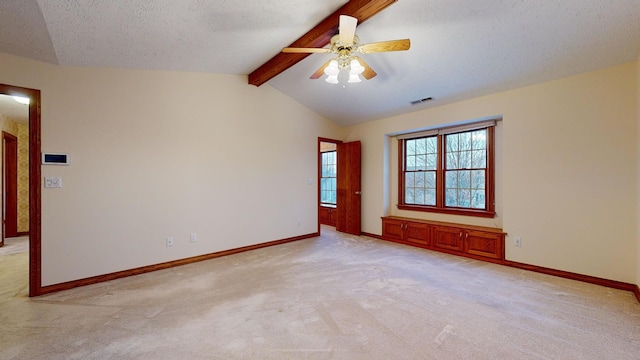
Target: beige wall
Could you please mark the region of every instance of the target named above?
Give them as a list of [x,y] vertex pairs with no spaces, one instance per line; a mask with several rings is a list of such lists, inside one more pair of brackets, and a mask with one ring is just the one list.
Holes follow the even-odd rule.
[[[638,201],[636,195],[638,191],[637,78],[638,64],[632,63],[580,75],[451,104],[347,128],[347,140],[361,139],[363,150],[362,166],[363,170],[363,232],[381,234],[380,215],[392,214],[501,227],[507,232],[506,256],[509,260],[626,282],[635,282],[639,266],[636,251],[638,238],[636,225]],[[394,144],[387,135],[408,130],[498,115],[504,117],[498,128],[497,209],[498,219],[485,219],[396,211],[395,200],[397,168],[394,159]],[[522,238],[522,248],[513,247],[512,240],[515,235]]]
[[[43,176],[61,176],[64,188],[42,190],[42,284],[47,285],[249,245],[311,233],[317,231],[317,137],[342,138],[342,129],[267,85],[258,88],[248,85],[245,76],[130,70],[60,67],[0,54],[0,83],[40,89],[42,98],[42,151],[69,153],[70,166],[42,166]],[[175,247],[165,248],[165,237],[174,237]],[[189,233],[198,233],[198,242],[189,243]]]

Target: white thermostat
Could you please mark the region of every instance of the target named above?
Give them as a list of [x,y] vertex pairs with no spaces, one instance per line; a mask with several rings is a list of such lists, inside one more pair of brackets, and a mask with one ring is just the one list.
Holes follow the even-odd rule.
[[42,153],[42,164],[45,165],[69,165],[69,158],[68,154],[56,153]]

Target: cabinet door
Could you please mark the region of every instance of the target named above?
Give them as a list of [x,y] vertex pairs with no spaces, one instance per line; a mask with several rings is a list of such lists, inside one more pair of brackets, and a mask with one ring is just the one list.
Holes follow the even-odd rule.
[[430,226],[426,224],[407,222],[405,228],[405,240],[411,242],[423,245],[430,245]]
[[319,206],[319,213],[320,223],[322,224],[331,225],[331,208],[321,206],[320,208]]
[[332,208],[331,208],[329,212],[330,220],[329,225],[336,226],[337,210],[338,209]]
[[401,221],[389,219],[383,219],[383,237],[390,239],[397,240],[403,240],[403,222]]
[[462,230],[458,228],[437,226],[433,228],[434,236],[434,245],[439,248],[457,251],[463,251],[463,245]]
[[498,259],[502,259],[502,246],[503,242],[502,239],[503,235],[499,234],[472,230],[468,230],[465,232],[466,242],[466,252],[471,254]]

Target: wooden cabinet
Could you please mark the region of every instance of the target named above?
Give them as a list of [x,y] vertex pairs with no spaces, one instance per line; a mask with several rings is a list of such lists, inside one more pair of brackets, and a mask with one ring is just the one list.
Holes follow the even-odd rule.
[[504,260],[504,247],[505,233],[500,233],[472,230],[466,230],[466,247],[465,251],[470,254]]
[[505,234],[501,229],[468,225],[389,216],[382,218],[383,232],[382,237],[387,240],[414,245],[434,250],[495,262],[502,262],[504,258],[504,246]]
[[431,237],[430,233],[431,229],[428,225],[420,223],[406,221],[393,219],[388,219],[387,221],[383,221],[383,233],[389,238],[397,241],[413,243],[423,245],[429,245]]
[[455,227],[443,226],[434,226],[434,239],[435,237],[434,245],[438,248],[451,250],[456,251],[463,251],[464,247],[463,237],[462,233],[464,231],[459,228]]
[[336,222],[337,210],[335,207],[321,206],[319,208],[319,213],[320,223],[323,224],[327,225],[336,226]]

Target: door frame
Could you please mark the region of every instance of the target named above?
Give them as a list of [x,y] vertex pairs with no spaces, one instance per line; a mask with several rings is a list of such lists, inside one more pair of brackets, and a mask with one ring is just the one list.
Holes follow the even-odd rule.
[[5,131],[2,131],[2,180],[0,181],[2,188],[2,207],[3,223],[2,244],[5,237],[14,237],[18,235],[18,210],[18,202],[17,198],[18,192],[18,178],[17,174],[18,158],[18,137]]
[[0,94],[9,95],[16,95],[30,98],[29,109],[29,213],[30,217],[29,222],[29,295],[30,297],[42,295],[41,263],[41,149],[41,94],[40,90],[5,84],[0,84]]
[[322,168],[322,162],[321,143],[332,143],[337,145],[343,143],[343,141],[339,140],[332,139],[320,137],[318,137],[317,150],[317,203],[316,208],[318,213],[317,216],[317,231],[319,235],[321,232],[320,214],[319,211],[321,203],[321,190]]

